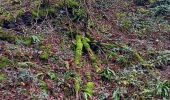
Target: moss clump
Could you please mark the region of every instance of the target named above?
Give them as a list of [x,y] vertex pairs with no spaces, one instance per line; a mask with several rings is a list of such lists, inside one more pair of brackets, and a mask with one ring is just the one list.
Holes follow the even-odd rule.
[[33,42],[33,41],[32,37],[30,37],[26,36],[28,37],[18,36],[16,40],[17,45],[18,44],[22,44],[26,46],[30,46]]
[[45,9],[35,9],[31,11],[31,12],[34,17],[47,16],[47,15],[55,12],[56,11],[55,7],[49,7]]
[[91,73],[92,72],[88,71],[86,73],[87,80],[90,81],[91,81],[92,77],[91,79]]
[[74,87],[76,94],[76,98],[78,98],[78,96],[81,86],[80,85],[81,81],[82,81],[80,76],[78,74],[74,79]]
[[66,2],[64,3],[66,3],[68,7],[76,7],[80,6],[79,2],[78,2],[75,0],[66,0]]
[[48,59],[50,55],[50,51],[52,47],[52,46],[48,44],[49,45],[43,46],[42,46],[39,48],[43,51],[39,56],[39,58],[42,60],[48,60]]
[[22,40],[24,45],[28,46],[32,44],[32,38],[30,37],[24,37],[20,40]]
[[1,58],[0,56],[0,68],[3,68],[11,64],[11,61],[6,57],[2,56]]
[[116,14],[116,18],[122,18],[127,16],[128,15],[124,12],[119,12],[117,13]]
[[1,73],[0,74],[0,82],[6,79],[6,75]]
[[132,25],[132,22],[130,20],[124,19],[122,22],[122,27],[127,28],[125,29],[129,29]]
[[80,59],[82,54],[83,44],[81,38],[81,36],[80,35],[76,35],[76,47],[75,60],[75,64],[80,64]]
[[95,55],[90,47],[89,43],[87,43],[91,41],[89,39],[84,37],[83,39],[82,37],[82,41],[85,48],[88,52],[90,59],[94,68],[95,68],[96,72],[100,72],[101,70],[99,66],[98,65],[97,59],[96,55]]
[[40,57],[41,60],[48,60],[49,56],[49,53],[48,53],[44,51],[44,52],[41,53],[39,57]]
[[1,29],[0,31],[0,40],[2,40],[12,43],[18,43],[18,42],[25,45],[26,46],[27,46],[31,45],[33,40],[32,41],[32,37],[28,37],[18,36],[10,32],[3,32]]
[[2,40],[10,42],[16,42],[17,36],[14,36],[14,35],[7,32],[2,32],[4,31],[0,30],[0,40]]
[[17,65],[18,67],[23,68],[30,67],[28,66],[34,67],[35,65],[35,63],[29,62],[18,62]]
[[48,89],[48,87],[46,83],[42,80],[40,80],[38,84],[41,89],[45,92],[47,93]]
[[138,13],[145,14],[149,14],[151,12],[149,10],[142,8],[138,8],[137,11]]

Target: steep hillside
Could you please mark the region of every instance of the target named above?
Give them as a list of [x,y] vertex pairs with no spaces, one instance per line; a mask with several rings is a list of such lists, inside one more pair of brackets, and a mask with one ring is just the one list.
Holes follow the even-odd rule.
[[13,100],[159,100],[170,100],[170,0],[24,0],[1,0],[0,3],[0,98],[4,100],[12,99]]

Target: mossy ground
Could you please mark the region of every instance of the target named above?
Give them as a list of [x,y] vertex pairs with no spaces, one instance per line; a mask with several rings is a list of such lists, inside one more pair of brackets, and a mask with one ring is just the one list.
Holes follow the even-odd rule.
[[[77,2],[77,0],[66,0],[68,2],[61,2],[65,0],[61,0],[45,2],[47,0],[35,0],[34,2],[13,0],[16,2],[10,2],[7,0],[2,0],[4,5],[0,6],[3,10],[2,17],[0,14],[0,85],[0,98],[5,99],[11,98],[16,100],[23,99],[36,99],[59,100],[63,99],[80,100],[85,99],[89,100],[122,99],[144,100],[169,98],[169,95],[165,95],[163,91],[169,94],[169,83],[170,67],[169,62],[170,55],[169,51],[170,45],[170,41],[169,31],[162,27],[168,27],[168,23],[160,23],[162,30],[154,30],[156,25],[152,23],[155,26],[149,26],[151,21],[147,19],[155,19],[150,14],[151,9],[147,8],[149,4],[156,2],[155,0],[149,0],[149,2],[143,3],[138,2],[143,6],[134,5],[136,4],[128,1],[118,0],[118,2],[109,1],[103,2],[99,0],[93,0],[84,4],[84,2]],[[167,20],[167,18],[158,17],[162,20]],[[110,6],[111,3],[114,6]]]

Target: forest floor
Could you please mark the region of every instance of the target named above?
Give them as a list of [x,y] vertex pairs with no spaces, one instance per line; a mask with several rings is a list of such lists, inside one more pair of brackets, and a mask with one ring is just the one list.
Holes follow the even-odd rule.
[[100,0],[93,1],[88,1],[87,5],[82,6],[74,0],[67,0],[75,3],[63,5],[59,3],[60,0],[47,2],[52,6],[47,6],[38,0],[34,2],[24,1],[25,2],[1,0],[0,25],[0,98],[4,100],[84,100],[122,100],[126,99],[141,100],[154,100],[166,98],[168,100],[170,96],[170,29],[169,31],[170,21],[167,17],[162,17],[167,23],[157,23],[152,20],[149,29],[153,29],[154,31],[148,29],[148,23],[138,27],[135,23],[137,23],[135,14],[140,12],[142,17],[138,18],[140,22],[145,21],[149,18],[154,19],[149,16],[147,12],[149,8],[145,6],[138,6],[134,3],[129,1],[124,2],[123,0],[118,1],[116,0],[104,2],[100,2]]

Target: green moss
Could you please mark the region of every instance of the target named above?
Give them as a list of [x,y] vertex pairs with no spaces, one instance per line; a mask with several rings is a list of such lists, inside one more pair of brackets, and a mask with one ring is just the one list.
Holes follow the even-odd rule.
[[55,72],[50,71],[48,72],[48,76],[49,76],[51,80],[56,80],[57,78],[57,76]]
[[49,56],[49,53],[44,51],[44,52],[41,53],[39,57],[40,57],[40,59],[44,60],[48,60]]
[[35,63],[29,62],[17,62],[18,67],[25,68],[30,66],[33,67],[35,66]]
[[90,60],[91,60],[92,64],[96,71],[96,72],[100,72],[101,70],[99,66],[98,65],[97,57],[96,56],[91,49],[89,43],[87,42],[91,41],[87,38],[83,37],[82,40],[82,42],[85,48],[88,52]]
[[12,42],[16,42],[17,36],[14,35],[7,32],[3,32],[1,29],[0,34],[0,39],[5,41]]
[[6,41],[14,43],[20,43],[26,45],[24,46],[28,46],[32,44],[32,37],[28,37],[18,36],[12,33],[8,32],[3,32],[1,29],[0,31],[0,39]]
[[50,55],[50,51],[52,47],[50,44],[48,44],[44,46],[44,44],[39,44],[43,46],[40,46],[40,50],[44,51],[39,55],[39,58],[42,60],[48,60],[48,59]]
[[118,12],[117,14],[116,12],[116,17],[119,18],[126,17],[128,15],[124,12]]
[[33,16],[37,17],[41,16],[45,16],[51,13],[54,13],[56,11],[55,7],[48,7],[50,8],[42,9],[35,9],[31,11]]
[[74,87],[76,94],[76,96],[77,98],[81,87],[80,85],[81,81],[82,81],[80,76],[78,74],[74,79],[75,83],[74,81]]
[[50,44],[45,44],[45,46],[42,42],[40,45],[40,49],[44,51],[49,51],[52,47],[52,45]]
[[21,40],[22,40],[24,45],[28,46],[32,44],[32,38],[30,37],[22,37]]
[[145,14],[149,14],[151,12],[149,10],[142,8],[138,8],[137,11],[138,13]]
[[79,2],[78,2],[75,0],[66,0],[66,4],[70,7],[78,7],[80,5]]
[[0,82],[6,79],[6,75],[1,73],[0,74]]
[[80,35],[76,35],[76,46],[75,59],[75,64],[80,64],[81,55],[82,55],[83,44],[81,40],[81,36]]
[[2,56],[1,58],[0,56],[0,68],[3,68],[11,64],[11,61],[6,57]]
[[86,86],[85,84],[83,91],[84,89],[84,95],[83,95],[85,100],[86,100],[90,99],[88,98],[91,97],[93,93],[94,83],[92,82],[87,82]]
[[131,51],[136,59],[140,62],[143,63],[145,63],[145,60],[141,57],[137,51],[133,50],[131,50]]
[[1,27],[3,23],[3,19],[1,17],[0,19],[0,30],[2,30],[2,27]]
[[74,10],[74,11],[77,16],[84,16],[85,12],[85,10],[83,9],[78,9]]
[[33,3],[35,7],[37,7],[41,5],[41,0],[34,0]]
[[84,88],[84,91],[87,92],[92,95],[94,86],[94,83],[92,82],[87,82],[87,83]]
[[38,84],[43,91],[46,92],[48,91],[48,88],[46,83],[42,80],[40,80]]
[[127,29],[131,27],[132,26],[132,22],[130,20],[126,19],[125,18],[122,22],[122,26]]
[[20,16],[24,14],[24,10],[22,9],[20,9],[16,12],[18,12],[17,16]]
[[91,81],[92,77],[91,79],[91,73],[92,72],[88,71],[86,73],[87,80],[90,81]]
[[21,36],[17,36],[16,41],[17,44],[22,44],[26,46],[30,46],[33,42],[33,41],[32,37],[28,36],[27,37]]
[[13,15],[8,11],[4,11],[2,15],[5,19],[6,20],[8,20],[13,19]]

